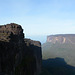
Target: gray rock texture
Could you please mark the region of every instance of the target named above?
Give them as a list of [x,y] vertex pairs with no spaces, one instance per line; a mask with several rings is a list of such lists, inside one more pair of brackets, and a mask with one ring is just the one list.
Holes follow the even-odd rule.
[[0,27],[0,75],[39,75],[41,71],[42,54],[41,51],[41,43],[39,41],[35,41],[28,39],[24,39],[24,35],[22,27],[19,25],[14,23],[10,23],[12,24],[2,25]]

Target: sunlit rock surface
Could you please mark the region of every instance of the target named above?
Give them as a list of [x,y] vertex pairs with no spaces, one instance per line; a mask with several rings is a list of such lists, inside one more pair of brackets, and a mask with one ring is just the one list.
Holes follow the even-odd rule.
[[50,42],[55,44],[56,43],[60,43],[61,44],[66,43],[70,43],[75,44],[75,34],[60,34],[58,35],[53,35],[47,36],[47,42]]
[[41,71],[42,53],[41,55],[41,46],[40,42],[31,40],[29,39],[24,39],[24,35],[23,30],[21,26],[14,23],[10,23],[12,24],[2,25],[0,27],[0,75],[39,75]]

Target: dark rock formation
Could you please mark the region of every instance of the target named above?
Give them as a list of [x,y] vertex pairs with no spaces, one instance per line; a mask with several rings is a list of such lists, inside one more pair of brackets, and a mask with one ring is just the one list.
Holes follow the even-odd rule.
[[[29,62],[30,65],[32,63],[32,65],[31,66],[29,66],[29,69],[31,70],[31,69],[33,69],[33,72],[35,70],[35,75],[39,75],[41,71],[42,57],[41,53],[43,53],[41,52],[41,43],[39,41],[34,41],[29,39],[25,39],[24,41],[25,41],[27,48],[27,52],[26,53],[28,54],[26,56],[28,56],[27,59]],[[34,75],[33,73],[32,75]],[[33,59],[33,60],[30,60]],[[30,62],[30,61],[32,61]],[[28,59],[29,59],[29,60]],[[35,60],[35,61],[34,61]]]
[[45,60],[42,61],[42,65],[43,69],[42,70],[42,74],[40,75],[75,75],[75,67],[72,66],[67,64],[65,60],[62,58],[56,57],[58,58],[53,58]]
[[61,43],[59,44],[68,43],[75,44],[75,34],[61,34],[57,35],[53,35],[47,36],[47,42],[56,43]]
[[24,41],[24,36],[22,27],[19,25],[12,23],[11,24],[7,24],[7,25],[0,26],[0,75],[39,75],[41,71],[41,63],[42,59],[41,50],[41,46],[40,42],[36,41],[33,41],[29,39],[25,39]]

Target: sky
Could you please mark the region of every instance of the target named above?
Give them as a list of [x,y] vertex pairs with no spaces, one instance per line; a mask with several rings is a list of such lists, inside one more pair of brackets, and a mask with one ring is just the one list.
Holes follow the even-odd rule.
[[[75,34],[75,0],[0,0],[0,25],[2,25],[10,23],[16,23],[20,25],[21,25],[24,30],[25,36],[27,38],[36,39],[34,40],[39,40],[41,37],[42,41],[45,39],[46,39],[47,34],[48,35],[61,34]],[[44,38],[42,38],[43,36]]]

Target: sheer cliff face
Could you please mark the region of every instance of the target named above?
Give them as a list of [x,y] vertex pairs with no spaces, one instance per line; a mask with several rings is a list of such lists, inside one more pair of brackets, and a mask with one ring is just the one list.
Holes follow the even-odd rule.
[[41,63],[42,59],[41,50],[41,46],[40,42],[31,40],[29,39],[25,39],[24,41],[24,36],[22,27],[19,25],[12,23],[11,24],[7,24],[7,25],[0,26],[0,75],[39,75],[41,71]]
[[47,36],[47,42],[56,43],[60,43],[61,44],[66,43],[70,43],[75,44],[75,34],[63,34],[61,35],[53,35]]
[[[34,65],[30,66],[29,67],[30,71],[32,68],[35,70],[35,73],[31,75],[39,75],[41,72],[41,66],[42,62],[41,64],[42,60],[42,57],[41,52],[42,54],[41,49],[41,43],[39,41],[35,41],[28,39],[26,39],[24,40],[27,46],[27,52],[26,52],[29,59],[30,60],[26,59],[29,61],[32,61],[28,63],[31,64],[32,63]],[[36,60],[34,61],[30,59],[32,59]]]

